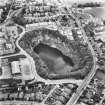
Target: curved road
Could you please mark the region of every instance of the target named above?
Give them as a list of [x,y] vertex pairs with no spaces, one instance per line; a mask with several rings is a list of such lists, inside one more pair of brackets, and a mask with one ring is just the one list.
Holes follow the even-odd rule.
[[[83,92],[84,90],[87,86],[95,74],[96,72],[97,67],[96,64],[96,59],[97,61],[96,55],[93,48],[92,47],[91,43],[89,42],[85,32],[80,22],[77,18],[78,17],[75,18],[77,23],[82,31],[83,35],[83,39],[87,42],[89,49],[90,47],[91,53],[93,56],[93,66],[91,71],[87,77],[85,79],[80,87],[78,88],[76,93],[74,94],[73,95],[67,104],[68,105],[75,105],[79,98]],[[28,54],[18,45],[18,41],[21,39],[25,32],[25,29],[21,26],[20,26],[23,30],[23,32],[20,36],[16,42],[17,47],[21,50],[21,52],[27,56],[27,57],[32,59],[33,58]],[[34,63],[33,60],[32,61],[32,63]],[[31,72],[36,73],[34,71]]]
[[[76,93],[74,94],[73,95],[67,104],[68,105],[75,105],[79,98],[83,92],[84,90],[87,86],[95,74],[96,72],[96,67],[97,69],[96,64],[96,59],[97,61],[96,55],[93,48],[92,47],[91,43],[89,42],[85,32],[80,22],[77,17],[74,16],[76,21],[78,25],[82,31],[84,40],[87,42],[88,46],[90,49],[93,56],[93,67],[91,71],[87,77],[83,82],[81,86],[78,88]],[[25,30],[22,26],[18,25],[16,25],[22,28],[23,30],[23,31],[19,36],[19,37],[16,42],[16,46],[20,49],[20,53],[11,55],[12,56],[18,55],[21,54],[27,55],[25,56],[28,57],[31,61],[32,65],[35,65],[35,63],[31,56],[24,51],[19,45],[18,42],[22,37],[25,33]],[[32,72],[35,76],[36,75],[35,72],[35,66],[33,66]],[[6,57],[8,56],[3,56]],[[10,58],[10,55],[9,56]]]
[[24,27],[23,27],[19,25],[16,26],[20,26],[18,27],[22,28],[23,32],[19,35],[19,37],[16,41],[16,46],[20,49],[20,53],[25,55],[30,61],[31,66],[32,64],[31,68],[32,66],[31,71],[32,76],[34,76],[33,80],[34,79],[35,81],[35,77],[36,73],[35,71],[36,67],[35,69],[35,63],[32,57],[25,51],[19,46],[19,41],[23,36],[25,34],[25,30]]
[[82,32],[83,38],[87,43],[93,57],[93,66],[90,73],[88,75],[85,79],[82,84],[77,90],[77,91],[72,97],[67,104],[68,105],[75,105],[77,102],[79,98],[82,94],[85,89],[86,89],[87,85],[88,85],[95,74],[97,69],[96,61],[97,61],[96,53],[95,53],[93,48],[91,44],[88,40],[87,36],[84,30],[80,21],[79,21],[77,17],[75,17],[76,22],[81,30]]

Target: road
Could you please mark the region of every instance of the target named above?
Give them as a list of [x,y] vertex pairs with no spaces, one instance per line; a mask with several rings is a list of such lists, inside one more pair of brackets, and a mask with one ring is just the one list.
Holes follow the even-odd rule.
[[31,74],[34,75],[34,79],[35,77],[35,63],[32,57],[25,51],[19,46],[19,41],[23,36],[25,33],[25,28],[17,24],[15,25],[18,26],[22,29],[22,33],[18,35],[20,36],[19,37],[16,41],[16,45],[20,51],[19,53],[13,54],[10,55],[10,54],[4,56],[0,56],[0,59],[7,58],[7,57],[11,57],[19,55],[24,55],[29,59],[31,66]]
[[79,21],[77,17],[75,17],[76,22],[81,30],[82,32],[83,38],[87,43],[90,50],[91,50],[91,54],[93,55],[93,66],[90,73],[88,75],[85,79],[82,84],[77,90],[77,91],[72,97],[67,104],[68,105],[75,105],[77,102],[79,98],[82,94],[84,90],[85,88],[86,90],[87,85],[88,85],[95,74],[96,72],[97,67],[96,64],[96,59],[97,61],[96,55],[93,48],[92,47],[91,43],[89,42],[85,32],[82,26],[80,21]]
[[20,26],[18,27],[22,28],[23,32],[19,35],[19,37],[16,41],[16,46],[20,49],[21,53],[22,54],[23,54],[29,59],[31,66],[31,72],[32,76],[34,76],[33,80],[34,78],[35,80],[35,73],[36,75],[35,68],[36,70],[35,65],[35,63],[32,57],[25,51],[19,46],[19,41],[24,35],[26,31],[25,30],[22,26],[18,25],[16,26]]
[[[91,71],[87,77],[85,79],[80,87],[78,88],[76,93],[74,94],[73,95],[67,104],[68,105],[75,105],[79,98],[83,92],[84,90],[87,86],[95,74],[96,72],[96,59],[97,61],[96,55],[93,48],[92,47],[91,43],[89,42],[85,32],[80,22],[76,16],[75,18],[76,22],[81,30],[82,30],[84,40],[87,42],[89,49],[90,47],[91,53],[93,56],[93,66]],[[34,65],[35,65],[34,62],[34,60],[32,60],[32,57],[28,54],[19,46],[18,42],[25,33],[25,29],[21,26],[20,26],[23,30],[23,32],[19,35],[21,36],[17,39],[16,44],[16,46],[20,49],[21,53],[22,54],[26,55],[29,59],[31,59],[31,64]],[[35,69],[36,68],[32,69],[33,74],[36,75],[35,73]]]
[[[96,55],[93,48],[92,47],[91,43],[89,42],[85,32],[80,22],[76,16],[75,19],[79,27],[82,31],[84,40],[87,42],[89,49],[90,47],[91,53],[93,56],[93,66],[91,71],[87,77],[85,79],[80,87],[78,88],[76,93],[75,94],[74,93],[72,97],[67,104],[68,105],[75,105],[79,98],[83,92],[84,90],[87,86],[95,74],[96,72],[96,59],[97,61]],[[29,58],[31,58],[30,55],[25,52],[18,44],[18,42],[22,36],[23,36],[25,31],[23,31],[23,32],[20,36],[16,43],[17,46],[21,51],[23,53]],[[34,70],[33,73],[35,73]]]

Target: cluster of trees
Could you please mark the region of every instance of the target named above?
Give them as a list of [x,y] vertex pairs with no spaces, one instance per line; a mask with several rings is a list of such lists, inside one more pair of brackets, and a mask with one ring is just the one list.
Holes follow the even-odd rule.
[[[33,46],[35,47],[35,45],[33,45],[32,40],[34,38],[38,39],[37,38],[38,36],[42,36],[42,37],[47,34],[48,35],[52,37],[55,37],[56,39],[58,38],[62,39],[60,40],[65,43],[65,45],[66,43],[69,49],[70,47],[70,50],[73,46],[73,50],[77,52],[80,59],[79,60],[79,65],[78,69],[75,70],[71,72],[66,75],[56,74],[51,74],[47,72],[49,71],[48,68],[43,62],[40,58],[34,51],[30,54],[34,59],[36,62],[36,68],[39,75],[44,78],[53,79],[71,78],[83,79],[88,73],[91,69],[92,65],[92,57],[89,50],[87,45],[82,45],[84,44],[79,43],[79,41],[75,41],[74,43],[70,43],[70,40],[66,38],[68,37],[61,35],[58,31],[54,31],[49,29],[38,29],[40,30],[36,30],[29,32],[28,31],[20,41],[24,42],[24,48],[25,50]],[[34,44],[38,45],[36,43],[36,42]]]
[[40,58],[35,52],[33,52],[29,55],[31,55],[35,61],[36,69],[37,72],[39,76],[43,77],[43,78],[47,79],[49,74],[48,73],[49,69],[48,71],[48,68]]
[[12,17],[12,20],[17,24],[24,26],[26,25],[26,21],[24,17],[22,16],[18,16],[16,17]]
[[32,39],[35,38],[37,39],[38,35],[39,36],[45,37],[43,36],[46,35],[46,34],[50,36],[56,38],[54,39],[60,38],[64,43],[67,39],[66,36],[59,35],[61,34],[57,31],[52,30],[43,28],[42,29],[34,30],[30,32],[26,32],[24,36],[20,39],[19,43],[22,42],[26,43],[25,44],[25,46],[23,47],[27,48],[31,46],[29,45],[33,46]]
[[20,10],[18,10],[15,12],[14,13],[11,18],[11,20],[17,24],[24,26],[26,25],[26,21],[24,17],[25,11],[25,7],[21,8]]
[[0,8],[2,11],[0,18],[1,16],[0,20],[0,23],[3,23],[6,19],[10,9],[11,5],[12,4],[6,4],[5,6],[1,7]]
[[102,6],[98,3],[91,2],[91,3],[79,4],[76,6],[79,8],[92,7],[98,7]]
[[84,78],[86,74],[87,76],[87,72],[89,72],[91,70],[93,58],[89,49],[88,48],[87,44],[83,45],[85,44],[83,44],[79,41],[80,39],[79,40],[78,35],[76,31],[77,30],[72,30],[74,39],[75,39],[75,44],[76,42],[75,46],[75,50],[77,50],[79,54],[80,59],[79,64],[79,68],[81,68],[81,71],[80,71],[83,77],[84,74]]

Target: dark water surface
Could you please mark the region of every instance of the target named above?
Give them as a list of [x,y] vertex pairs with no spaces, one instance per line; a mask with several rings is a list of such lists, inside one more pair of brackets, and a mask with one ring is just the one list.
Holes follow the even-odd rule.
[[64,73],[65,75],[68,71],[72,71],[71,70],[74,65],[74,64],[71,58],[68,57],[62,54],[61,51],[58,50],[58,49],[50,47],[50,46],[40,43],[39,45],[34,48],[34,50],[38,55],[39,53],[39,55],[41,58],[43,60],[50,70],[50,72],[62,74]]
[[86,13],[89,13],[94,16],[100,18],[105,19],[105,7],[94,7],[92,8],[91,8],[84,10]]

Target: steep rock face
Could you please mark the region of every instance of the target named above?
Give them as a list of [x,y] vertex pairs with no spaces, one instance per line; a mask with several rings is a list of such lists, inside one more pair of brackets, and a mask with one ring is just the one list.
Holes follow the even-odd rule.
[[[35,61],[36,68],[37,72],[42,78],[49,79],[61,79],[68,78],[83,79],[91,70],[92,66],[92,62],[93,60],[90,52],[87,45],[83,45],[80,43],[74,40],[67,39],[67,37],[62,35],[57,31],[52,30],[48,29],[38,29],[33,31],[25,33],[25,35],[20,39],[19,44],[24,50],[32,56]],[[32,50],[30,54],[30,51],[33,47],[33,52]],[[65,51],[62,50],[65,49]],[[58,46],[61,45],[63,46]]]

